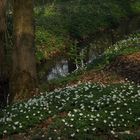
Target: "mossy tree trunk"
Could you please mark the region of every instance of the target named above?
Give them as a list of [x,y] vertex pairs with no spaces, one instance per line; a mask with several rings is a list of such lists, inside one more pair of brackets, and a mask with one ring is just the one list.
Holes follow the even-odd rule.
[[23,100],[32,96],[36,93],[37,80],[36,67],[35,57],[34,40],[34,19],[33,4],[34,6],[33,0],[26,0],[28,1],[22,0],[15,0],[13,1],[14,17],[13,21],[14,31],[14,43],[15,45],[13,51],[13,65],[11,83],[11,95],[10,100],[13,102],[19,100]]
[[7,101],[7,96],[9,92],[9,83],[7,70],[6,65],[6,29],[7,31],[6,22],[6,2],[7,4],[6,0],[0,0],[0,107],[5,106]]

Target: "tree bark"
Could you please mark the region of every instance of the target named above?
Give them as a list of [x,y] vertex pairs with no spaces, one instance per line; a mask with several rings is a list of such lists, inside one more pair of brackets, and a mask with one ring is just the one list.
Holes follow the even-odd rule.
[[7,101],[7,96],[9,92],[9,82],[7,73],[6,62],[6,29],[7,31],[6,22],[6,2],[7,4],[6,0],[1,0],[0,3],[0,107],[2,107],[6,105]]
[[14,32],[14,43],[15,45],[13,51],[13,66],[11,82],[11,95],[10,100],[14,102],[14,101],[27,99],[28,98],[32,96],[36,93],[37,80],[36,67],[35,55],[34,42],[34,19],[33,4],[33,0],[26,0],[28,1],[22,0],[14,0],[13,3],[14,15],[13,24]]

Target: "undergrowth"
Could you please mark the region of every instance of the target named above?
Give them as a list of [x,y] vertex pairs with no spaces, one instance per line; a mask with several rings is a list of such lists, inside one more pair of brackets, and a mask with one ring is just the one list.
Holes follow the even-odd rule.
[[90,63],[86,65],[83,69],[79,69],[75,71],[71,74],[69,74],[64,77],[60,77],[57,79],[50,80],[47,84],[43,84],[42,83],[41,88],[43,91],[50,90],[54,89],[58,87],[63,87],[67,85],[70,82],[78,81],[80,75],[81,75],[87,72],[85,71],[93,70],[97,70],[99,71],[103,69],[111,63],[117,56],[126,55],[132,54],[136,52],[140,52],[140,33],[131,35],[125,39],[118,42],[112,46],[111,46],[106,50],[105,51],[102,55],[95,59]]
[[[81,140],[86,138],[91,139],[94,137],[108,135],[114,137],[121,135],[122,137],[122,132],[129,134],[138,128],[140,123],[140,113],[139,109],[140,101],[140,87],[138,84],[137,86],[132,83],[109,85],[108,86],[95,84],[86,83],[86,84],[77,85],[61,89],[57,89],[53,92],[43,93],[39,96],[31,99],[26,102],[19,103],[8,107],[1,112],[0,119],[0,135],[10,135],[16,133],[23,132],[41,122],[49,117],[53,117],[53,122],[49,127],[48,132],[44,132],[47,139],[77,139]],[[59,114],[64,112],[67,114],[61,118]]]

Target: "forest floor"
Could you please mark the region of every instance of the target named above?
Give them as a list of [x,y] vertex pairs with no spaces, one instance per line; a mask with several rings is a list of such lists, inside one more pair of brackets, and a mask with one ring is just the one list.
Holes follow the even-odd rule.
[[26,101],[21,102],[7,107],[0,112],[0,137],[4,140],[75,140],[124,140],[140,140],[140,113],[139,109],[140,103],[140,82],[140,56],[139,37],[130,37],[129,39],[121,41],[104,52],[104,55],[96,59],[90,64],[85,67],[85,69],[77,71],[64,77],[59,78],[43,84],[40,87],[41,91],[40,95],[33,97]]
[[[68,82],[67,85],[72,87],[73,86],[82,83],[88,83],[88,82],[92,83],[96,83],[102,85],[117,84],[124,83],[125,85],[126,80],[126,76],[129,80],[133,80],[135,82],[139,82],[140,78],[140,52],[136,52],[136,53],[116,57],[116,59],[110,64],[103,69],[101,70],[97,70],[93,69],[89,70],[78,76],[78,80]],[[56,121],[53,116],[51,116],[44,120],[29,129],[24,130],[24,134],[23,132],[16,134],[11,135],[9,136],[5,136],[2,140],[45,140],[49,138],[45,138],[45,134],[46,134],[51,124]],[[66,117],[68,114],[69,113],[65,111],[63,112],[59,112],[57,115],[57,117],[62,119]],[[107,139],[109,140],[118,139],[120,138],[110,136],[102,135],[101,135],[100,139]],[[134,137],[131,136],[130,140],[133,139],[140,139],[140,137],[137,135]],[[133,134],[137,133],[139,134],[139,130],[137,126],[137,131],[136,128],[133,132]],[[124,134],[132,134],[132,131],[125,131]]]

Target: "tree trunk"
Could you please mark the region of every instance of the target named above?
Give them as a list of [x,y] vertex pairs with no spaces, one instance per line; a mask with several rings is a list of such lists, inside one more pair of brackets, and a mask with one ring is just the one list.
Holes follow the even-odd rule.
[[27,99],[28,98],[32,96],[36,93],[37,80],[36,67],[35,57],[34,40],[34,21],[33,4],[33,0],[26,0],[28,1],[22,0],[14,0],[13,7],[14,5],[14,17],[13,21],[14,31],[14,39],[15,39],[14,43],[15,45],[13,51],[13,66],[11,82],[11,95],[10,100],[14,102],[14,101]]
[[6,28],[7,30],[6,25],[6,0],[1,0],[0,3],[0,107],[2,107],[6,105],[7,101],[7,96],[9,92],[9,82],[7,74],[6,61]]

